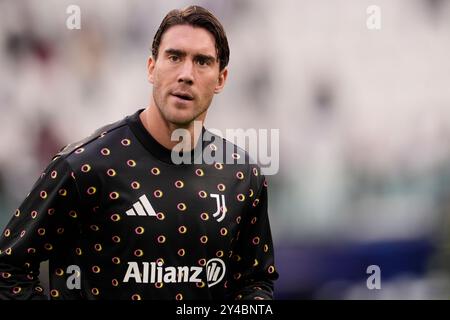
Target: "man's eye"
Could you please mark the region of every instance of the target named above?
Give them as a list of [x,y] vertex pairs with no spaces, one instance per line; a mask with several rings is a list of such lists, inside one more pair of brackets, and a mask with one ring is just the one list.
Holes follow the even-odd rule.
[[181,59],[179,57],[175,55],[172,55],[167,58],[172,62],[177,62]]
[[204,66],[209,65],[209,61],[207,59],[199,58],[197,60],[197,64],[201,65],[199,66]]

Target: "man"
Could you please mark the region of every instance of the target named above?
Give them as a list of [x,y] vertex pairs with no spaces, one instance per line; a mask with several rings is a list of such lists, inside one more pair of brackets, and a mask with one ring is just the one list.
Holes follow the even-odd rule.
[[[273,299],[273,282],[278,276],[274,266],[273,249],[267,210],[267,184],[258,167],[251,164],[246,153],[225,140],[205,130],[195,130],[195,123],[203,123],[214,95],[222,90],[227,80],[229,52],[226,35],[220,22],[207,10],[198,6],[191,6],[182,10],[172,10],[163,20],[154,38],[151,56],[148,61],[148,78],[154,87],[149,107],[101,129],[83,141],[68,146],[57,154],[33,187],[31,192],[17,210],[0,238],[0,299],[29,299],[46,298],[38,281],[39,263],[49,259],[50,297],[57,299]],[[182,129],[182,143],[171,140],[172,134]],[[203,158],[216,161],[198,161]]]

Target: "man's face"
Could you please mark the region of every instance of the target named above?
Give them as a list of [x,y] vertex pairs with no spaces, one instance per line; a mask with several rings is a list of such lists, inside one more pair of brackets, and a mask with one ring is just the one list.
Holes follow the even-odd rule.
[[157,107],[166,121],[181,126],[189,125],[193,120],[204,120],[206,112],[210,105],[214,94],[219,93],[224,86],[227,75],[226,68],[220,72],[217,56],[214,36],[206,29],[185,25],[176,25],[168,29],[162,36],[157,59],[150,57],[148,63],[149,80],[153,85],[153,99]]

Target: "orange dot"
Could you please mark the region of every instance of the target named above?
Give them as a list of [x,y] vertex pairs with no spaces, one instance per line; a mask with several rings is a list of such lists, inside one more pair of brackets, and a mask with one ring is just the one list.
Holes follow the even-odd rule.
[[206,259],[203,258],[198,260],[198,264],[203,267],[204,266],[206,265]]
[[60,297],[59,296],[59,291],[55,289],[54,289],[50,291],[50,295],[54,298]]
[[154,192],[154,196],[157,198],[161,198],[163,196],[163,192],[160,190],[155,190]]
[[208,214],[204,212],[205,213],[203,213],[200,215],[201,219],[205,221],[209,219],[209,215]]
[[123,139],[122,141],[121,139],[121,144],[124,146],[129,146],[131,143],[132,142],[128,139]]
[[182,188],[184,187],[184,183],[180,180],[177,180],[175,183],[175,187],[178,188]]
[[200,242],[203,244],[207,243],[208,239],[209,238],[205,235],[201,237],[200,238]]
[[136,190],[140,188],[140,186],[139,182],[135,181],[134,180],[131,184],[131,187]]
[[93,266],[92,268],[92,272],[97,273],[101,272],[100,271],[100,267],[96,266]]
[[184,256],[185,254],[185,250],[183,249],[179,249],[177,253],[179,256]]
[[156,217],[157,217],[158,220],[164,220],[165,218],[165,217],[164,213],[160,212],[158,212]]
[[131,298],[133,300],[141,300],[141,298],[139,294],[133,294]]
[[69,212],[69,216],[73,218],[77,218],[77,212],[73,210],[72,210],[70,211]]
[[120,258],[118,257],[113,257],[112,260],[113,263],[116,264],[120,264]]
[[115,200],[119,198],[119,193],[117,192],[111,192],[109,195],[110,199]]

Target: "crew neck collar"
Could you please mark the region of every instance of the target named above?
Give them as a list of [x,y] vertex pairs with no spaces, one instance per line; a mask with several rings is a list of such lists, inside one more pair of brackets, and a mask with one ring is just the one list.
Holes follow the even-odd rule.
[[[159,143],[148,131],[144,126],[139,116],[144,109],[140,109],[132,115],[128,116],[126,120],[130,127],[133,132],[144,147],[155,157],[161,161],[166,163],[175,165],[172,160],[172,150],[168,149]],[[190,151],[189,157],[192,163],[194,163],[195,156],[202,154],[203,150],[209,143],[202,138],[207,131],[203,125],[202,128],[202,133],[199,138],[200,141],[197,142],[195,148]]]

